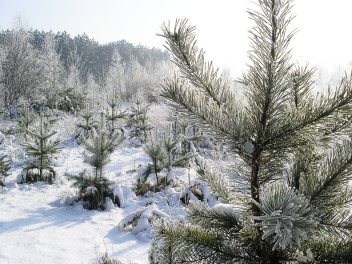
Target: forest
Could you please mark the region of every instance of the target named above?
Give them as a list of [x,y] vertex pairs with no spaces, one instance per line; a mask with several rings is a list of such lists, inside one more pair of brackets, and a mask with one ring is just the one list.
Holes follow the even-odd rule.
[[25,29],[22,25],[0,32],[0,245],[0,263],[88,263],[111,264],[143,263],[160,264],[199,263],[256,263],[260,264],[297,263],[352,263],[352,143],[351,139],[352,117],[352,75],[347,73],[337,82],[322,88],[315,68],[293,62],[290,45],[295,33],[291,28],[293,0],[259,0],[256,7],[247,11],[254,25],[249,32],[250,43],[247,69],[239,79],[232,78],[229,72],[216,68],[198,45],[195,26],[186,19],[178,19],[172,23],[163,23],[158,36],[164,39],[166,50],[134,45],[124,40],[102,44],[85,34],[72,36],[65,32],[56,33]]
[[167,53],[155,48],[150,49],[142,46],[134,46],[125,40],[101,45],[84,34],[72,37],[65,32],[52,33],[35,30],[26,30],[20,25],[15,29],[0,32],[2,75],[2,90],[5,95],[2,102],[7,108],[12,105],[18,105],[20,101],[26,101],[30,104],[36,103],[45,106],[58,103],[55,97],[59,94],[62,99],[70,92],[77,93],[67,96],[76,97],[100,89],[106,91],[118,90],[122,99],[131,99],[132,95],[138,93],[145,94],[152,101],[160,78],[168,73],[171,68]]

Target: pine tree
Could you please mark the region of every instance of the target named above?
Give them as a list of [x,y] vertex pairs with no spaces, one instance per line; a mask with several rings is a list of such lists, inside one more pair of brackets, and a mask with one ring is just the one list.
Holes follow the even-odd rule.
[[8,170],[9,172],[11,162],[6,155],[4,155],[0,157],[0,187],[3,186],[5,186],[5,179],[8,175]]
[[105,201],[107,197],[114,199],[113,191],[111,189],[112,182],[111,182],[104,178],[99,177],[90,174],[85,170],[77,176],[73,176],[72,178],[74,181],[73,186],[79,188],[79,199],[84,202],[84,208],[89,210],[104,209]]
[[98,128],[98,126],[95,120],[95,116],[94,112],[90,110],[89,106],[87,106],[80,114],[80,116],[83,120],[84,121],[77,124],[77,128],[79,129],[79,133],[78,133],[77,137],[82,136],[80,131],[82,131],[85,138],[88,138],[90,134],[93,130]]
[[52,167],[51,157],[59,151],[59,140],[51,140],[50,138],[54,136],[57,132],[51,132],[49,128],[49,122],[42,117],[41,117],[38,129],[28,129],[27,131],[30,136],[23,145],[26,151],[33,159],[29,163],[24,170],[23,177],[23,182],[27,182],[48,181],[50,184],[55,178],[55,171]]
[[27,131],[29,128],[34,122],[36,118],[36,116],[32,109],[31,109],[28,107],[26,107],[22,112],[20,116],[16,119],[18,125],[19,125],[21,132],[25,133],[26,136],[27,132]]
[[171,128],[168,136],[164,135],[162,142],[162,145],[165,153],[165,157],[161,162],[168,172],[167,174],[166,181],[170,178],[172,178],[171,172],[173,167],[184,167],[189,164],[190,161],[192,156],[190,152],[182,152],[181,147],[181,146],[184,141],[184,137],[182,136],[178,136],[174,137],[171,133]]
[[116,96],[116,93],[114,92],[112,97],[110,98],[112,99],[108,99],[107,102],[111,110],[107,117],[107,118],[111,123],[111,131],[114,132],[116,128],[116,123],[118,120],[126,117],[126,113],[121,111],[118,109],[120,105],[120,98]]
[[124,139],[123,136],[116,132],[111,134],[106,130],[105,121],[102,117],[99,133],[94,130],[91,131],[91,136],[87,138],[81,136],[80,141],[86,149],[88,151],[84,153],[85,161],[94,168],[94,176],[87,174],[85,170],[79,175],[73,177],[74,181],[73,186],[78,187],[80,194],[80,199],[85,202],[84,207],[89,210],[102,209],[104,208],[105,198],[110,197],[114,202],[119,203],[114,196],[113,192],[110,187],[112,183],[105,178],[103,174],[105,165],[110,162],[110,156],[115,149],[121,144]]
[[193,135],[189,135],[189,130],[191,127],[187,121],[181,119],[176,117],[176,119],[172,127],[173,127],[172,132],[174,136],[175,140],[178,137],[181,143],[182,155],[188,155],[190,151],[190,142],[198,142],[204,139],[204,137],[195,131],[196,129],[197,128],[193,127]]
[[157,185],[162,183],[158,173],[165,169],[167,170],[167,174],[165,178],[165,186],[169,185],[169,180],[172,179],[172,169],[175,167],[184,167],[189,163],[192,156],[191,153],[187,153],[183,154],[180,147],[181,146],[182,138],[181,136],[174,137],[171,131],[171,127],[170,127],[167,135],[164,133],[161,138],[156,137],[154,140],[152,138],[144,148],[146,153],[152,161],[152,163],[144,174],[144,182],[151,172],[154,172],[157,181]]
[[111,135],[106,129],[105,126],[104,121],[101,122],[104,123],[100,125],[100,130],[98,134],[94,129],[91,133],[91,137],[87,138],[83,137],[80,138],[80,141],[84,146],[87,151],[84,154],[85,158],[85,162],[92,166],[94,169],[95,178],[103,178],[103,171],[104,167],[110,160],[110,156],[113,151],[121,144],[124,139],[123,136],[116,132]]
[[[352,242],[352,217],[350,213],[352,189],[348,183],[352,180],[351,140],[348,136],[351,126],[352,102],[352,82],[350,76],[344,77],[337,89],[315,97],[312,92],[312,70],[305,68],[297,68],[290,60],[289,44],[294,34],[287,29],[291,21],[291,0],[259,0],[259,11],[248,11],[255,25],[250,32],[251,48],[249,55],[250,62],[248,70],[241,80],[246,90],[246,100],[239,100],[223,81],[211,63],[205,61],[204,51],[197,48],[195,37],[195,27],[189,26],[187,20],[177,20],[174,27],[164,24],[162,30],[174,62],[180,70],[181,77],[166,80],[163,86],[163,95],[183,116],[226,145],[227,149],[241,159],[244,166],[241,177],[246,181],[237,181],[238,176],[214,175],[210,170],[209,184],[221,189],[229,188],[229,196],[222,199],[233,205],[233,210],[217,209],[195,204],[186,211],[189,224],[161,223],[157,235],[164,245],[174,246],[178,254],[170,263],[279,263],[284,260],[295,260],[297,250],[312,249],[314,258],[322,262],[326,261],[326,256],[334,256],[333,263],[351,263],[352,254],[346,254]],[[243,190],[244,199],[235,199],[236,189]],[[303,159],[302,155],[307,157],[313,152],[312,158]],[[216,177],[228,180],[215,181]],[[232,184],[221,187],[226,181]]]
[[133,104],[131,112],[132,111],[129,123],[132,127],[131,132],[131,137],[135,137],[140,139],[142,143],[145,143],[147,139],[147,133],[153,128],[147,123],[148,117],[147,115],[148,111],[148,106],[144,103],[140,97],[137,97],[134,101],[134,106]]
[[83,90],[83,86],[81,78],[81,74],[86,71],[85,66],[82,60],[77,51],[77,48],[70,50],[69,59],[69,64],[67,78],[65,78],[64,89],[63,88],[57,96],[61,99],[58,103],[58,109],[76,114],[80,109],[83,109],[85,102],[86,104],[85,98],[86,100],[85,91]]
[[145,147],[145,151],[152,161],[152,163],[149,170],[146,171],[150,172],[145,174],[145,181],[151,172],[154,172],[156,178],[157,184],[158,186],[160,182],[158,175],[158,174],[163,168],[162,163],[166,158],[166,154],[162,147],[162,146],[159,142],[155,140],[151,140]]

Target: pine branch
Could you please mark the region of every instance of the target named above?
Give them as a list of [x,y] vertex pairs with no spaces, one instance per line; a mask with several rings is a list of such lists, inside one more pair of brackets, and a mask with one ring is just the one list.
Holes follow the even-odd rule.
[[[333,133],[332,128],[335,127],[335,132],[340,131],[336,127],[344,128],[343,124],[346,120],[346,115],[352,115],[352,78],[345,76],[340,85],[333,93],[329,93],[325,96],[322,95],[318,98],[307,100],[302,103],[301,110],[298,112],[293,112],[289,114],[280,129],[279,129],[264,141],[264,145],[269,145],[281,139],[291,135],[295,135],[299,133],[312,133],[317,134],[323,132]],[[315,129],[319,126],[319,130]]]
[[167,42],[166,49],[170,51],[173,57],[173,62],[177,65],[184,77],[190,81],[192,85],[201,89],[208,98],[212,98],[219,107],[225,102],[232,97],[230,90],[222,80],[218,73],[218,69],[214,69],[212,62],[205,62],[205,53],[203,49],[199,50],[197,47],[197,43],[195,39],[195,27],[188,25],[188,20],[186,19],[176,20],[176,22],[172,30],[169,22],[168,26],[164,23],[162,26],[163,35],[158,35],[165,38]]
[[252,263],[255,258],[250,250],[236,243],[232,240],[225,239],[222,234],[196,227],[187,225],[183,225],[171,222],[163,222],[158,225],[157,238],[166,242],[172,240],[176,241],[178,257],[184,263],[233,263],[237,261],[241,263]]
[[[241,112],[235,105],[221,105],[220,107],[211,99],[209,99],[201,93],[188,86],[186,82],[176,77],[174,80],[167,80],[162,84],[163,90],[162,96],[169,100],[181,115],[192,123],[198,123],[209,133],[210,133],[216,137],[231,144],[231,148],[240,155],[246,156],[246,152],[244,150],[244,144],[248,139],[245,123],[246,118],[245,113]],[[227,114],[231,113],[231,117]]]
[[314,237],[314,238],[304,247],[310,249],[314,257],[315,263],[324,263],[345,264],[352,263],[352,243],[351,239],[342,240],[336,239],[331,239],[327,240]]
[[341,197],[341,188],[352,180],[352,174],[349,172],[352,167],[352,158],[351,151],[352,145],[351,141],[345,140],[342,144],[338,144],[331,150],[318,168],[318,172],[311,172],[310,177],[305,178],[304,187],[305,188],[301,190],[308,195],[309,195],[310,199],[316,206],[323,207],[326,202],[330,204],[331,200],[337,197]]
[[307,240],[310,234],[319,225],[319,217],[316,216],[317,212],[310,204],[308,199],[302,194],[298,194],[293,188],[287,187],[280,183],[275,183],[267,186],[261,191],[261,199],[260,204],[253,200],[252,202],[256,204],[263,214],[262,216],[256,216],[255,219],[260,221],[259,225],[263,231],[263,239],[269,240],[273,245],[273,250],[279,248],[284,249],[300,245],[305,240]]
[[287,49],[294,32],[287,34],[286,30],[292,18],[289,14],[291,8],[290,1],[271,1],[265,0],[260,2],[261,13],[254,11],[249,11],[250,17],[257,25],[250,31],[251,35],[251,49],[249,56],[252,63],[249,67],[248,73],[243,77],[243,81],[248,88],[247,99],[251,104],[248,110],[251,114],[249,121],[259,146],[274,131],[280,122],[286,118],[287,108],[287,103],[290,98],[290,88],[289,76],[292,66],[289,61],[290,55]]
[[341,215],[333,216],[329,216],[331,217],[324,216],[322,221],[319,225],[320,229],[319,228],[319,232],[324,233],[322,234],[331,238],[333,237],[342,240],[348,239],[352,242],[352,216],[347,217],[341,219]]
[[309,99],[311,92],[313,83],[314,85],[313,76],[316,70],[315,68],[309,69],[307,64],[305,67],[294,66],[296,68],[292,71],[291,75],[292,81],[292,95],[293,107],[298,110],[301,106],[302,102],[304,102],[308,96]]
[[192,143],[191,148],[194,155],[196,159],[197,164],[199,168],[197,172],[199,176],[200,180],[201,180],[207,183],[211,190],[217,196],[224,202],[229,202],[235,200],[234,193],[235,191],[227,176],[227,175],[219,173],[213,170],[208,164],[197,152]]
[[[339,234],[341,238],[350,234],[351,217],[346,215],[351,202],[351,188],[342,188],[351,181],[351,143],[336,146],[319,167],[315,164],[320,157],[313,147],[312,157],[294,159],[300,148],[308,147],[315,141],[326,147],[332,142],[332,137],[351,131],[352,99],[352,77],[345,77],[334,92],[329,91],[326,95],[312,97],[313,71],[307,67],[294,67],[288,46],[295,32],[288,32],[288,26],[292,19],[290,12],[292,7],[291,0],[259,0],[260,10],[248,12],[256,25],[250,32],[251,43],[249,71],[243,76],[242,82],[246,89],[246,101],[241,105],[222,83],[212,65],[205,62],[204,52],[196,47],[194,28],[187,25],[187,20],[178,20],[173,30],[164,24],[162,29],[168,48],[181,72],[181,77],[163,82],[163,95],[181,115],[202,128],[219,142],[227,144],[231,152],[238,155],[250,170],[247,176],[252,203],[250,215],[255,221],[242,228],[248,232],[247,236],[254,247],[253,252],[265,263],[287,259],[287,248],[298,249],[301,242],[306,241],[320,229],[326,231],[334,240]],[[214,223],[228,218],[204,210],[191,208],[191,218],[205,226],[208,230],[198,226],[171,225],[161,231],[160,239],[174,239],[175,246],[180,248],[180,252],[184,253],[182,262],[195,260],[201,263],[234,261],[232,250],[251,256],[250,252],[246,252],[238,240],[230,240],[225,234],[224,229],[216,228]],[[205,179],[213,189],[226,199],[234,193],[232,188],[222,188],[228,179],[211,171],[207,176],[204,169]],[[282,184],[282,174],[291,162],[296,162],[287,178]],[[226,257],[225,252],[216,250],[223,248],[227,242]]]
[[191,224],[200,226],[207,230],[212,230],[226,234],[231,238],[238,236],[238,232],[243,228],[239,220],[239,214],[235,212],[235,209],[227,206],[221,206],[210,208],[202,203],[193,203],[188,206],[187,211],[187,218]]

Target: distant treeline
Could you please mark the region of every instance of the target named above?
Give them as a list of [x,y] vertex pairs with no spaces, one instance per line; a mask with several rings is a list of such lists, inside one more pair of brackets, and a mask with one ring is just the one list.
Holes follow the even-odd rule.
[[170,74],[172,69],[167,52],[154,48],[148,48],[140,45],[136,46],[124,40],[104,44],[100,44],[85,34],[72,37],[66,32],[53,33],[35,30],[29,30],[19,27],[12,30],[0,31],[0,93],[4,96],[0,98],[0,108],[11,109],[16,109],[18,105],[39,105],[43,107],[55,108],[67,111],[75,112],[81,109],[89,101],[95,104],[104,105],[107,97],[114,95],[124,100],[129,100],[139,95],[150,101],[157,101],[160,81]]
[[[156,48],[150,48],[140,45],[136,46],[125,40],[121,40],[105,44],[101,44],[88,36],[87,34],[78,35],[73,37],[65,31],[56,33],[36,30],[29,30],[28,33],[30,42],[35,49],[40,50],[44,47],[45,39],[49,37],[54,39],[56,43],[56,52],[60,55],[60,59],[66,72],[68,72],[70,67],[70,57],[73,51],[76,52],[84,66],[80,70],[81,77],[82,81],[86,81],[89,73],[93,74],[97,80],[101,79],[112,63],[113,54],[116,48],[121,58],[121,62],[127,66],[134,60],[137,60],[143,67],[149,67],[164,61],[168,61],[169,57],[167,52]],[[10,36],[11,32],[10,30],[0,31],[0,44],[4,44]]]

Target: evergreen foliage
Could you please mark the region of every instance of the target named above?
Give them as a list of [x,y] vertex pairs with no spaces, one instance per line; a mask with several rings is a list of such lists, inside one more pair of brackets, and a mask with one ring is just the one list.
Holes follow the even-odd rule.
[[145,182],[150,173],[154,173],[156,178],[157,184],[158,186],[160,182],[160,180],[158,174],[162,169],[162,162],[165,160],[166,156],[161,144],[160,144],[156,141],[151,140],[145,147],[145,151],[152,161],[152,163],[149,170],[147,168],[148,173],[144,176],[144,180]]
[[120,261],[109,257],[107,253],[106,253],[102,255],[101,255],[98,261],[98,264],[124,264]]
[[217,196],[220,201],[225,202],[230,202],[235,199],[239,199],[242,195],[238,194],[234,188],[233,184],[229,180],[227,176],[222,173],[220,173],[215,170],[206,162],[204,158],[200,157],[192,143],[192,151],[195,156],[198,167],[197,174],[198,172],[199,179],[207,183],[211,187],[211,191]]
[[90,134],[91,134],[93,130],[98,128],[98,126],[95,120],[95,115],[93,111],[90,111],[89,107],[86,107],[80,114],[80,116],[83,120],[83,122],[78,123],[77,126],[79,132],[77,136],[77,137],[81,137],[88,138]]
[[32,124],[33,126],[34,121],[36,120],[36,116],[35,114],[30,108],[26,107],[25,109],[21,111],[21,114],[16,120],[21,132],[25,133],[26,136],[27,132],[27,131]]
[[[242,160],[244,166],[240,181],[233,175],[225,180],[225,175],[212,174],[207,183],[238,211],[232,216],[224,212],[214,214],[211,208],[196,205],[187,212],[188,225],[165,222],[160,225],[156,236],[163,250],[154,250],[151,257],[168,259],[166,263],[278,263],[295,259],[295,251],[307,248],[313,248],[315,260],[319,263],[329,261],[347,263],[352,253],[346,253],[352,242],[352,226],[351,205],[352,189],[349,184],[352,179],[351,168],[351,140],[348,136],[351,127],[352,101],[352,87],[351,76],[345,76],[339,86],[325,94],[314,96],[312,89],[312,70],[307,67],[299,67],[291,63],[289,45],[294,34],[287,29],[291,21],[291,0],[259,0],[258,10],[248,11],[255,25],[250,32],[251,46],[249,53],[250,64],[241,81],[246,90],[246,100],[238,100],[210,62],[205,61],[204,51],[197,48],[195,37],[195,27],[189,26],[187,20],[177,20],[174,27],[164,24],[162,30],[174,62],[178,66],[181,76],[166,80],[163,84],[163,95],[182,116],[200,127]],[[237,189],[242,190],[245,199],[230,199]],[[342,250],[328,256],[334,245],[338,245]],[[234,188],[223,187],[226,193],[221,193],[221,185],[229,182]]]
[[316,238],[318,239],[312,244],[309,244],[304,247],[308,248],[308,246],[314,257],[315,256],[315,261],[308,262],[311,263],[329,263],[333,264],[348,263],[352,263],[352,243],[345,243],[345,241],[330,239],[329,240]]
[[27,131],[30,136],[23,145],[28,155],[30,155],[33,159],[26,167],[23,171],[22,176],[24,182],[29,182],[46,181],[51,184],[55,178],[56,173],[52,166],[51,157],[59,151],[58,144],[59,146],[59,140],[54,140],[50,139],[57,133],[55,132],[51,132],[49,128],[49,122],[41,116],[39,126],[37,129],[28,129]]
[[104,209],[105,203],[105,199],[108,197],[113,200],[114,196],[110,186],[112,183],[106,179],[102,177],[98,177],[89,175],[85,171],[76,176],[71,177],[74,181],[73,186],[79,188],[79,199],[83,201],[83,205],[85,209],[91,210]]
[[198,133],[196,133],[194,126],[193,129],[193,134],[189,134],[189,130],[191,127],[187,121],[181,119],[176,117],[174,122],[171,126],[170,130],[173,135],[174,138],[178,137],[181,144],[181,149],[182,155],[187,155],[190,151],[190,143],[193,142],[199,142],[204,139],[204,137]]
[[116,128],[116,122],[120,119],[122,119],[126,117],[127,116],[126,113],[119,110],[120,102],[120,98],[116,96],[116,95],[115,91],[114,94],[111,98],[107,100],[107,102],[109,106],[111,111],[109,113],[107,117],[108,121],[110,121],[111,129],[112,132],[114,132]]
[[131,130],[130,135],[132,139],[134,137],[139,139],[142,143],[145,143],[147,139],[147,133],[153,128],[147,123],[148,117],[147,115],[149,106],[145,104],[140,97],[137,97],[134,101],[134,105],[132,105],[131,114],[129,121],[129,125],[131,126]]
[[90,133],[91,134],[87,139],[83,136],[79,139],[87,151],[83,153],[85,160],[83,160],[94,168],[94,175],[88,175],[85,170],[79,175],[73,177],[74,181],[73,186],[78,187],[79,191],[79,197],[84,203],[84,207],[89,210],[104,209],[106,198],[110,198],[115,202],[120,203],[115,199],[113,191],[111,188],[112,183],[105,178],[103,174],[105,165],[110,162],[110,156],[115,149],[121,144],[125,137],[116,132],[111,134],[107,131],[106,127],[105,120],[102,118],[98,134],[94,128]]
[[157,181],[157,185],[161,184],[160,178],[158,175],[158,173],[165,169],[167,170],[167,174],[165,177],[163,184],[168,185],[171,177],[172,172],[172,168],[177,167],[185,167],[190,161],[192,155],[189,153],[182,154],[180,147],[182,141],[182,137],[173,137],[170,130],[167,137],[164,133],[161,139],[151,139],[149,143],[145,147],[145,151],[152,161],[152,163],[144,174],[144,181],[146,180],[150,173],[154,173]]
[[144,179],[144,180],[141,181],[141,180],[138,181],[136,187],[134,191],[136,195],[140,195],[142,196],[149,192],[150,191],[155,191],[157,190],[156,186],[151,185],[149,182]]
[[65,88],[61,90],[58,94],[58,104],[57,102],[58,109],[67,112],[74,114],[76,114],[78,110],[83,109],[84,105],[85,98],[81,91],[76,89],[77,88],[73,87],[66,86]]
[[56,46],[57,44],[52,36],[47,36],[44,40],[42,47],[42,51],[40,55],[40,62],[43,66],[42,72],[43,76],[43,80],[40,87],[39,92],[40,96],[44,102],[46,106],[52,109],[57,108],[58,105],[59,95],[62,92],[64,83],[64,69],[60,59],[60,55],[56,51]]
[[0,157],[0,186],[5,186],[5,179],[8,175],[8,170],[9,172],[11,162],[6,155],[4,155]]
[[103,169],[106,164],[109,163],[111,153],[121,144],[125,137],[116,132],[112,134],[109,133],[103,125],[101,124],[99,134],[94,129],[91,133],[91,136],[88,138],[81,137],[80,141],[84,146],[87,151],[84,153],[85,161],[94,168],[94,174],[96,178],[103,178]]
[[166,169],[171,170],[172,167],[185,167],[189,162],[191,157],[190,153],[186,153],[183,155],[180,154],[181,150],[180,152],[179,145],[180,145],[182,140],[180,136],[174,139],[170,136],[165,136],[163,140],[163,144],[166,154],[166,159],[163,163]]

